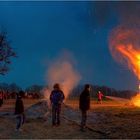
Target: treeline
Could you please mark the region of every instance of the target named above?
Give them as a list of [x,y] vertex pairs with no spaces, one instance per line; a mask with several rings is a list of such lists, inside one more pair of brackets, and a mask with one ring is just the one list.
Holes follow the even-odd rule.
[[[10,84],[2,83],[0,83],[0,90],[4,92],[5,98],[15,98],[17,93],[22,90],[24,95],[22,96],[29,98],[43,98],[43,90],[44,88],[48,88],[47,86],[39,85],[34,85],[27,87],[24,91],[21,87],[14,83]],[[114,96],[124,98],[128,98],[128,99],[135,95],[136,95],[137,92],[136,91],[128,90],[116,90],[116,89],[105,86],[91,85],[91,97],[97,97],[97,94],[99,90],[106,96]],[[69,97],[72,98],[79,97],[79,96],[82,91],[84,87],[84,85],[79,85],[75,87],[71,92]]]
[[19,86],[18,85],[14,83],[10,84],[4,83],[0,83],[0,93],[2,93],[5,99],[14,99],[16,98],[16,94],[20,92],[18,91],[22,91],[23,96],[22,94],[22,96],[25,98],[33,98],[37,99],[39,98],[43,98],[42,91],[42,90],[44,87],[45,86],[37,85],[33,85],[28,87],[24,90]]
[[[130,99],[131,97],[137,94],[137,93],[136,91],[128,90],[116,90],[116,89],[105,86],[91,85],[91,97],[92,97],[96,98],[97,96],[98,91],[100,91],[106,96],[112,96],[124,98]],[[83,85],[78,85],[80,86],[75,87],[72,91],[70,95],[70,98],[76,97],[80,97],[79,96],[82,91],[84,87]]]

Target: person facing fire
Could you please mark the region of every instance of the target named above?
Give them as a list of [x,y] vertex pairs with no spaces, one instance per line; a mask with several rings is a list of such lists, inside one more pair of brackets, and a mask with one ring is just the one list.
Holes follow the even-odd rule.
[[63,102],[63,101],[65,98],[63,91],[61,90],[59,84],[57,83],[52,87],[54,88],[52,92],[51,91],[50,99],[52,107],[52,126],[59,126],[60,124],[60,120],[61,106]]
[[24,124],[25,120],[24,109],[24,105],[22,99],[22,95],[23,91],[19,91],[19,93],[17,93],[16,101],[15,105],[15,109],[16,121],[17,125],[16,123],[16,131],[20,131],[21,130],[21,126]]
[[81,119],[81,131],[85,131],[87,116],[87,112],[90,108],[90,85],[88,84],[86,84],[84,89],[80,95],[79,103],[79,107],[81,111],[82,116]]
[[98,103],[102,104],[102,97],[104,96],[102,92],[100,91],[99,90],[97,95],[98,97]]

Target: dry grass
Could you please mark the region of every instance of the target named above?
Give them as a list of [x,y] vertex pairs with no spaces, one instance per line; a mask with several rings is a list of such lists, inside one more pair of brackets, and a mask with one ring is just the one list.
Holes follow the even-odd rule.
[[[42,119],[28,119],[23,127],[23,131],[21,132],[17,132],[15,131],[15,127],[16,123],[15,122],[15,118],[10,118],[6,116],[7,117],[0,117],[0,139],[40,139],[44,138],[45,139],[85,139],[96,138],[100,138],[103,137],[98,134],[99,133],[94,133],[88,130],[86,132],[82,133],[79,129],[80,129],[79,126],[76,125],[66,120],[62,119],[62,123],[61,126],[55,128],[51,126],[51,122],[49,118],[48,122],[47,122]],[[2,108],[0,108],[1,113],[2,112],[5,111],[13,111],[15,102],[14,100],[7,100]],[[27,108],[38,101],[36,100],[24,100],[25,108]]]
[[74,139],[72,138],[79,139],[84,139],[97,138],[101,138],[101,136],[99,134],[88,131],[83,133],[80,131],[78,126],[73,124],[69,122],[67,122],[63,120],[63,124],[61,126],[53,128],[51,125],[52,124],[44,123],[44,121],[39,119],[31,120],[27,122],[26,123],[23,128],[23,131],[21,132],[16,132],[14,131],[15,127],[15,121],[7,118],[0,118],[1,125],[0,126],[0,139],[10,139],[8,138],[17,139],[43,139],[41,138],[50,139]]
[[[121,138],[129,139],[133,139],[140,138],[140,132],[139,134],[140,128],[140,108],[138,108],[131,106],[116,103],[111,101],[107,102],[103,102],[102,106],[98,104],[94,101],[93,100],[91,109],[89,112],[87,124],[95,130],[99,130],[105,133],[105,135],[103,135],[97,132],[93,132],[88,130],[85,132],[80,132],[79,130],[79,126],[76,125],[72,123],[62,119],[62,126],[53,128],[49,120],[47,123],[45,121],[41,119],[27,120],[27,121],[24,126],[23,131],[18,133],[14,131],[15,127],[15,118],[0,117],[0,139],[4,139],[4,138],[8,139],[10,138],[15,139],[19,138],[20,139],[24,138],[25,139],[32,139],[36,138],[39,139],[43,138],[48,139],[59,139],[57,138],[66,139],[85,139],[106,138],[123,139]],[[80,122],[80,112],[77,107],[78,107],[78,103],[75,99],[74,101],[67,101],[67,104],[74,108],[74,113],[73,113],[68,110],[67,109],[63,110],[67,115],[69,118],[77,121]],[[8,110],[8,109],[12,111],[14,106],[14,101],[8,101],[0,110],[1,111]],[[25,100],[26,107],[28,107],[32,104],[38,101],[36,100]]]
[[[91,109],[89,112],[88,121],[87,120],[88,125],[94,129],[95,130],[99,130],[107,134],[106,135],[104,138],[123,139],[139,139],[140,137],[140,132],[139,134],[140,128],[140,108],[135,107],[130,105],[126,105],[121,103],[115,103],[110,102],[110,104],[106,104],[105,101],[102,105],[96,104],[92,104]],[[73,103],[69,101],[69,105],[72,107],[73,107]],[[76,108],[75,106],[79,106],[78,105],[74,105],[74,109]],[[78,113],[78,110],[77,111]],[[72,119],[72,116],[71,117]],[[78,119],[78,116],[77,117]]]

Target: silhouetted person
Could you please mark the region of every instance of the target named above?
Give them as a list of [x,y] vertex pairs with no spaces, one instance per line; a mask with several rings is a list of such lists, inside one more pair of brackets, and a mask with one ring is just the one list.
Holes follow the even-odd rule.
[[20,91],[17,95],[15,106],[15,113],[17,122],[16,127],[16,131],[21,130],[21,126],[23,125],[25,120],[24,109],[24,105],[22,99],[22,91]]
[[61,105],[65,97],[64,98],[64,93],[63,92],[60,88],[59,84],[55,84],[53,88],[55,89],[51,92],[50,99],[52,107],[52,125],[55,126],[59,126],[60,124],[60,117],[61,109]]
[[81,121],[81,131],[85,131],[87,116],[87,111],[89,110],[90,106],[90,85],[88,84],[86,84],[84,89],[80,95],[79,103],[79,107],[81,111],[82,116]]

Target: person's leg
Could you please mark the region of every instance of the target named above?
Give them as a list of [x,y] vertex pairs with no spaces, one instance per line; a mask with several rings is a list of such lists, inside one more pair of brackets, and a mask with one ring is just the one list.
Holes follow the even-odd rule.
[[60,118],[61,106],[58,106],[57,111],[57,125],[60,125]]
[[53,104],[52,109],[52,125],[56,125],[56,108]]
[[16,120],[16,130],[19,130],[21,126],[22,120],[21,115],[17,115]]
[[98,104],[101,104],[101,100],[99,98],[98,100]]
[[100,101],[102,105],[102,98]]
[[98,99],[98,104],[100,104],[100,99]]
[[87,111],[83,110],[85,111],[82,111],[82,115],[81,126],[81,130],[83,130],[85,128],[86,124],[87,115]]
[[25,122],[25,114],[23,112],[22,117],[22,126]]

